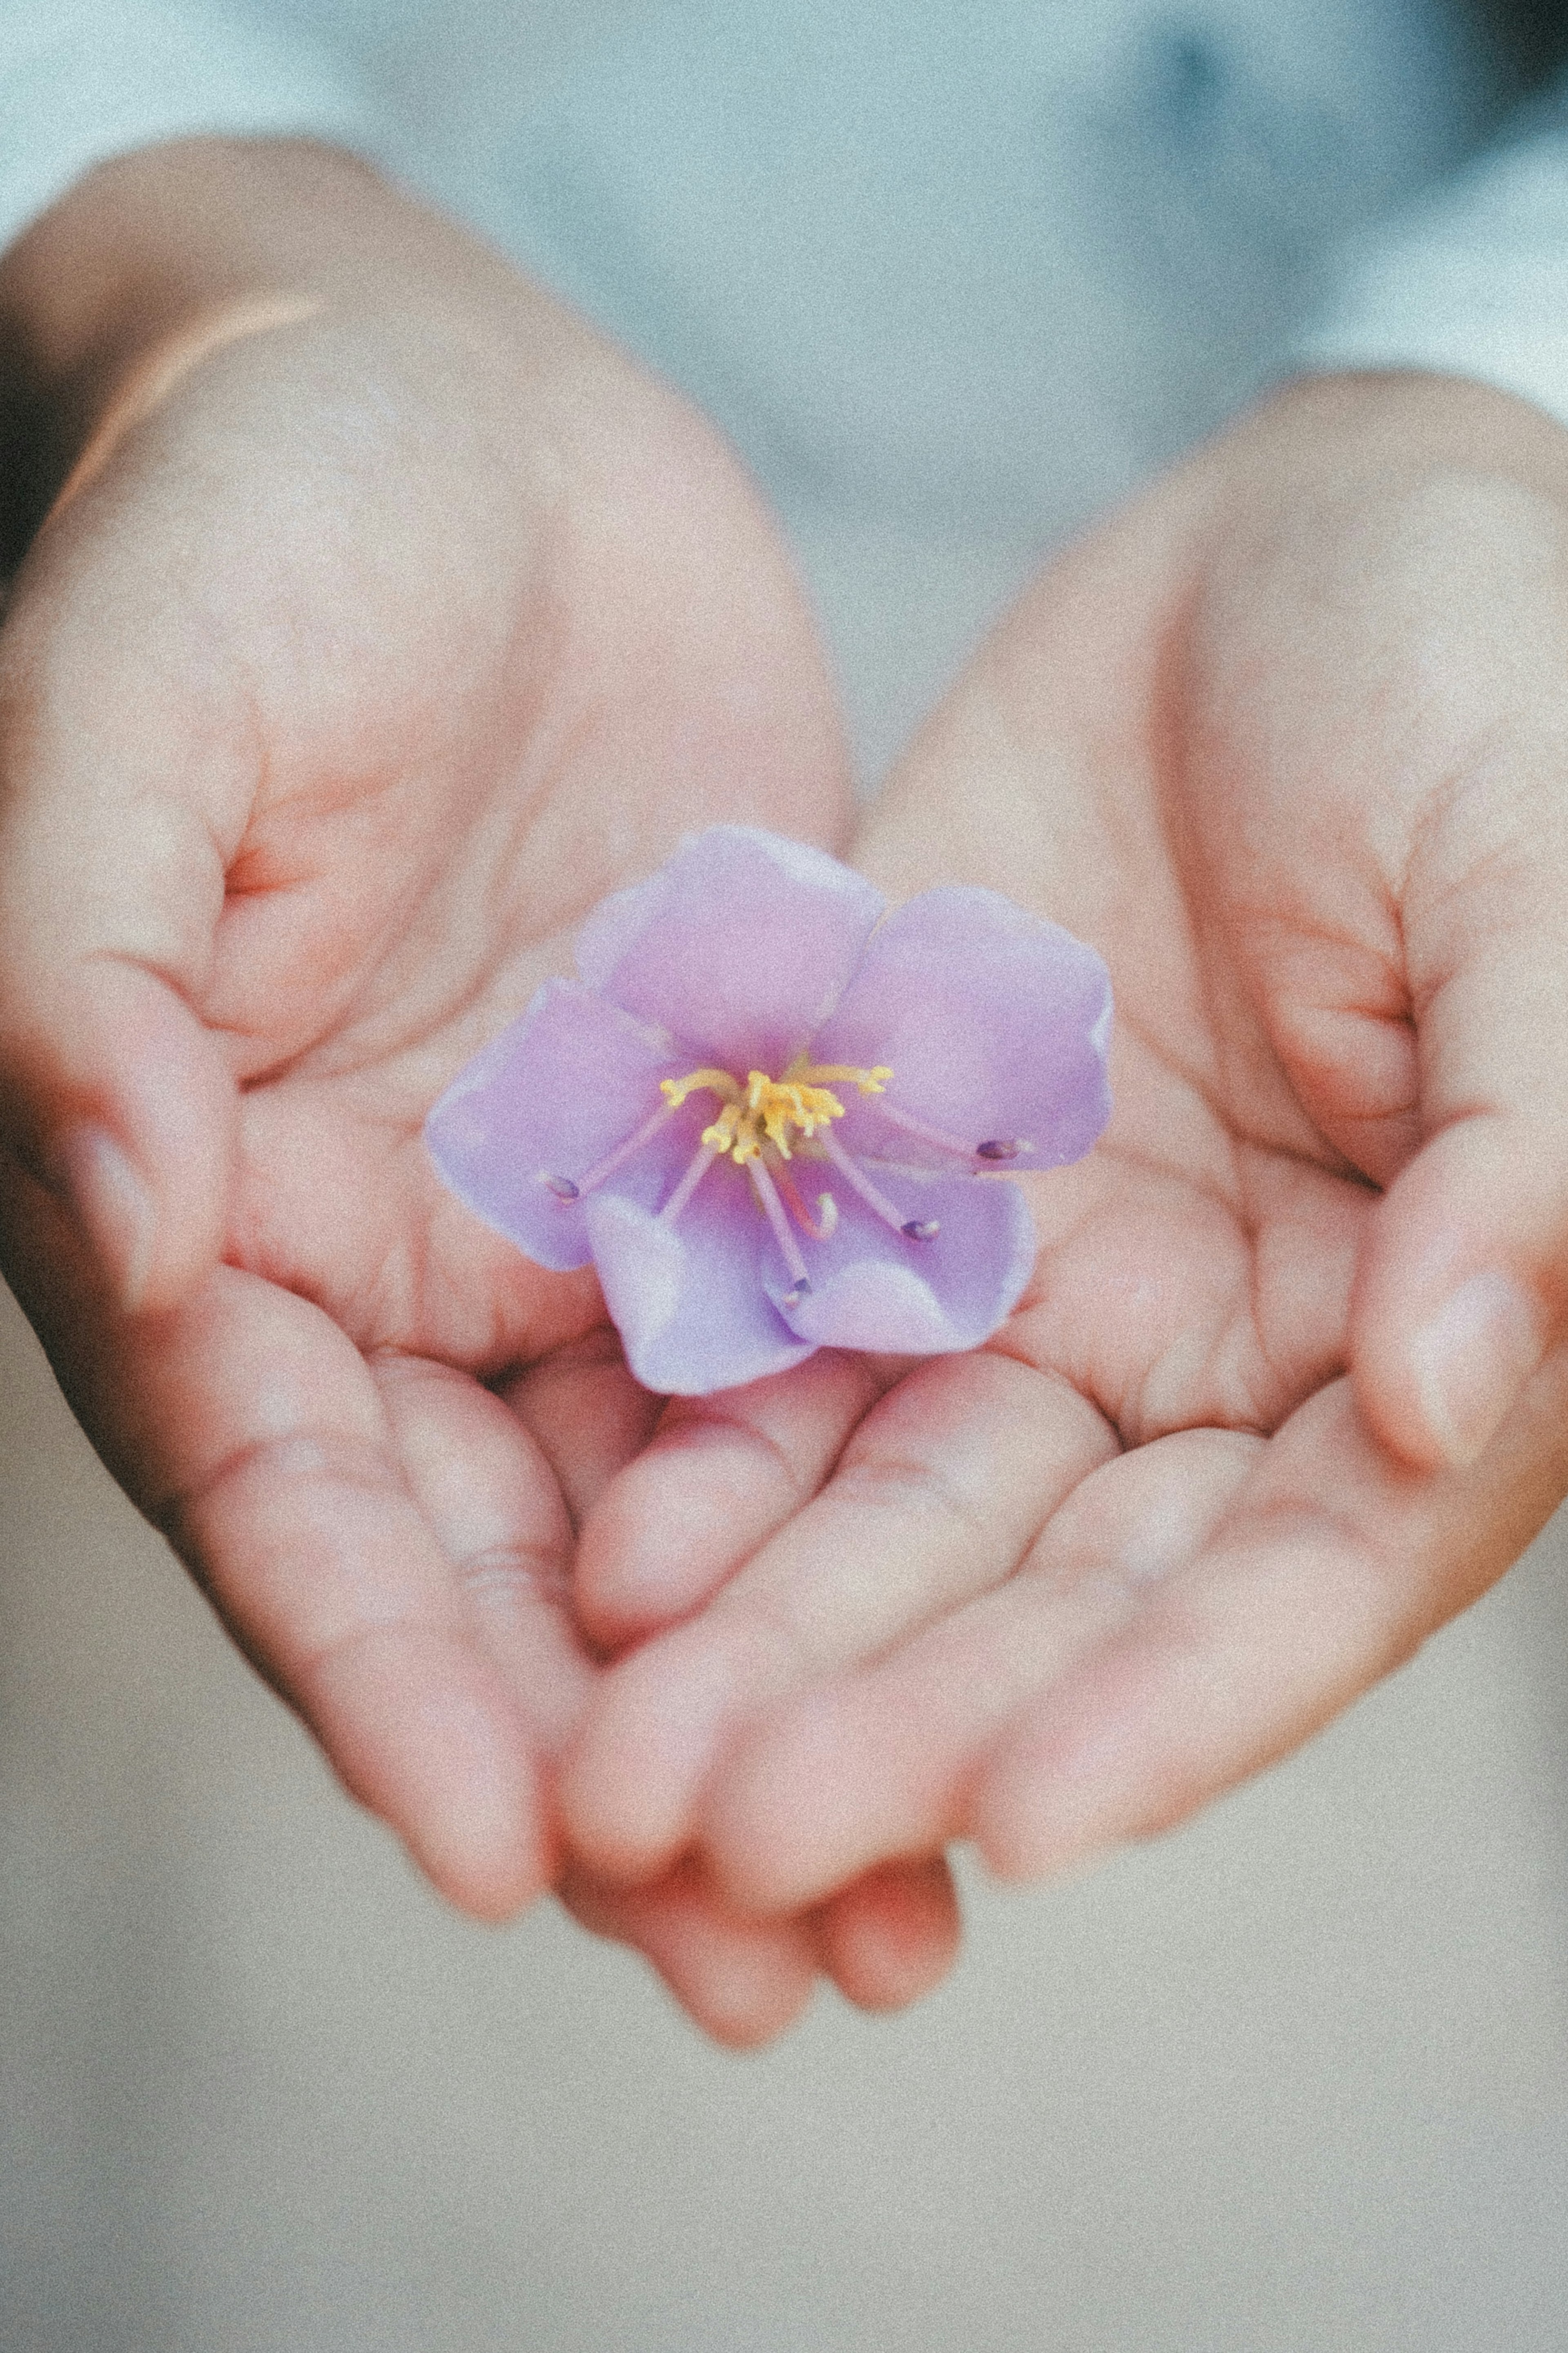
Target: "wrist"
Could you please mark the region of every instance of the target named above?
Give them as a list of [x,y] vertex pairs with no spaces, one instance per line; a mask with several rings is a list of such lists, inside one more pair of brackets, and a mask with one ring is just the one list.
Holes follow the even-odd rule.
[[8,554],[15,557],[78,468],[92,469],[124,427],[206,355],[228,343],[330,310],[342,315],[450,311],[471,277],[506,271],[483,248],[397,193],[353,154],[306,142],[210,140],[180,142],[122,156],[87,174],[0,259],[0,481],[11,504]]
[[150,351],[201,314],[234,301],[323,292],[332,271],[365,237],[374,213],[397,202],[364,164],[347,154],[301,142],[200,140],[148,149],[105,163],[85,175],[0,259],[0,311],[8,354],[47,399],[87,410],[101,405]]

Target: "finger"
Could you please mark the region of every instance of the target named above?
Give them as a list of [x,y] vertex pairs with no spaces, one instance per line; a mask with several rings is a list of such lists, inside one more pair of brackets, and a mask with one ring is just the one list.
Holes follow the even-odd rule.
[[1333,493],[1312,512],[1310,532],[1243,517],[1196,609],[1193,645],[1193,825],[1218,933],[1232,934],[1272,1047],[1315,1125],[1388,1192],[1369,1223],[1352,1306],[1350,1356],[1363,1411],[1385,1442],[1425,1469],[1475,1461],[1568,1319],[1568,1073],[1560,1041],[1568,987],[1568,812],[1562,788],[1568,743],[1563,714],[1568,546],[1559,501],[1510,480],[1514,418],[1505,412],[1489,427],[1511,451],[1497,470],[1384,480],[1381,502]]
[[389,1355],[372,1368],[410,1490],[438,1544],[477,1632],[522,1710],[536,1757],[553,1759],[586,1705],[594,1672],[571,1618],[571,1526],[560,1488],[538,1444],[504,1403],[463,1372],[423,1358]]
[[962,1930],[958,1901],[949,1867],[942,1856],[891,1863],[869,1872],[826,1905],[819,1915],[819,1935],[825,1966],[847,1999],[867,2011],[884,2012],[903,2009],[936,1988],[949,1973],[957,1957]]
[[[376,1365],[375,1377],[411,1487],[477,1620],[481,1637],[522,1710],[536,1756],[551,1760],[558,1754],[586,1704],[595,1672],[576,1630],[571,1609],[571,1528],[560,1491],[536,1441],[504,1403],[460,1372],[422,1359],[390,1356]],[[808,1999],[817,1971],[816,1949],[809,1926],[742,1919],[692,1872],[676,1872],[645,1891],[608,1890],[568,1865],[560,1883],[563,1900],[586,1927],[643,1952],[697,2023],[726,2044],[746,2048],[780,2033]]]
[[1262,1442],[1237,1433],[1180,1432],[1116,1457],[1088,1474],[1052,1516],[1013,1578],[869,1665],[786,1700],[735,1742],[702,1807],[700,1841],[717,1883],[742,1907],[760,1914],[795,1910],[897,1856],[930,1855],[966,1829],[969,1789],[987,1749],[1014,1718],[1136,1612],[1149,1587],[1192,1559],[1252,1468]]
[[111,1472],[190,1566],[243,1649],[310,1726],[348,1789],[398,1833],[418,1863],[452,1902],[483,1918],[505,1917],[539,1892],[549,1872],[542,1795],[519,1708],[476,1637],[442,1554],[405,1486],[386,1418],[363,1361],[340,1331],[311,1304],[232,1269],[219,1269],[181,1312],[128,1322],[107,1309],[57,1203],[18,1173],[5,1199],[7,1269],[78,1413]]
[[700,1792],[729,1736],[755,1710],[873,1653],[1008,1574],[1054,1506],[1116,1443],[1104,1419],[1066,1386],[995,1352],[931,1361],[889,1392],[855,1432],[830,1485],[720,1592],[700,1618],[658,1638],[612,1670],[563,1769],[563,1814],[574,1844],[605,1877],[645,1881],[668,1867],[695,1831]]
[[235,1091],[218,1050],[193,1010],[208,967],[224,894],[225,847],[239,838],[254,783],[255,751],[246,716],[212,683],[198,691],[185,672],[189,627],[167,582],[72,565],[69,520],[39,544],[0,645],[0,1137],[68,1203],[123,1308],[165,1308],[184,1296],[218,1257],[236,1113]]
[[1451,823],[1466,839],[1427,850],[1406,921],[1412,985],[1417,1005],[1424,1126],[1429,1140],[1394,1182],[1372,1223],[1357,1281],[1351,1332],[1357,1391],[1373,1428],[1409,1461],[1428,1466],[1473,1462],[1493,1439],[1522,1388],[1568,1322],[1568,1066],[1562,1050],[1563,1008],[1568,1002],[1568,821],[1558,784],[1568,737],[1552,763],[1550,795],[1510,794],[1508,778],[1491,779],[1482,807]]
[[740,1920],[716,1901],[694,1866],[684,1862],[652,1887],[608,1890],[585,1873],[571,1871],[562,1885],[563,1900],[574,1917],[595,1933],[635,1947],[647,1957],[680,2004],[706,2031],[728,2047],[749,2050],[773,2040],[793,2022],[809,2000],[816,1977],[816,1947],[809,1926],[799,1922],[760,1923]]
[[1039,1877],[1127,1840],[1156,1834],[1295,1747],[1399,1662],[1504,1570],[1547,1517],[1568,1478],[1568,1361],[1562,1351],[1536,1379],[1505,1435],[1473,1471],[1421,1474],[1402,1466],[1373,1441],[1342,1381],[1315,1398],[1271,1442],[1195,1561],[1150,1592],[1139,1610],[1023,1710],[977,1774],[967,1825],[994,1870],[1009,1878]]
[[583,1337],[550,1352],[500,1388],[500,1396],[531,1435],[554,1473],[574,1526],[581,1526],[604,1492],[649,1440],[665,1401],[642,1388],[627,1368],[617,1335],[606,1323]]
[[394,1827],[443,1894],[481,1917],[505,1918],[542,1891],[551,1870],[543,1798],[525,1720],[479,1640],[441,1549],[409,1493],[376,1391],[356,1351],[318,1310],[229,1271],[222,1271],[185,1313],[164,1321],[135,1355],[141,1466],[155,1519],[195,1571],[244,1648],[310,1725],[350,1791]]
[[853,1429],[889,1382],[878,1361],[825,1349],[795,1371],[707,1398],[670,1399],[650,1443],[605,1487],[584,1524],[576,1569],[577,1605],[586,1627],[605,1648],[617,1648],[693,1611],[774,1531],[817,1492]]

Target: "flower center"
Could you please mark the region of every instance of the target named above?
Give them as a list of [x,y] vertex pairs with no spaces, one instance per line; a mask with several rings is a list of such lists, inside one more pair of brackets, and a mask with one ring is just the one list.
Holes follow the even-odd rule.
[[[817,1196],[815,1215],[791,1174],[792,1137],[806,1144],[810,1157],[827,1163],[875,1216],[910,1242],[927,1243],[942,1230],[936,1219],[909,1218],[832,1134],[832,1124],[845,1117],[845,1104],[834,1089],[853,1087],[864,1095],[882,1096],[894,1073],[889,1066],[812,1065],[801,1055],[778,1079],[753,1068],[743,1082],[721,1068],[703,1067],[659,1083],[663,1102],[641,1125],[578,1179],[542,1169],[539,1179],[563,1205],[579,1201],[646,1146],[694,1092],[717,1095],[720,1106],[681,1176],[657,1214],[660,1225],[674,1226],[712,1166],[726,1155],[745,1170],[793,1281],[783,1305],[793,1309],[812,1287],[795,1229],[815,1243],[829,1240],[840,1222],[837,1204],[829,1191]],[[1011,1160],[1035,1147],[1022,1139],[987,1139],[973,1145],[886,1102],[881,1115],[929,1146],[974,1165]]]
[[678,1080],[661,1081],[661,1090],[671,1110],[678,1109],[695,1092],[706,1090],[721,1097],[721,1109],[700,1140],[703,1147],[742,1166],[760,1158],[765,1142],[773,1145],[784,1161],[791,1159],[791,1131],[808,1141],[845,1114],[845,1106],[831,1087],[854,1085],[862,1094],[881,1094],[893,1074],[889,1067],[813,1066],[797,1061],[778,1080],[759,1070],[751,1071],[743,1083],[725,1071],[703,1067]]

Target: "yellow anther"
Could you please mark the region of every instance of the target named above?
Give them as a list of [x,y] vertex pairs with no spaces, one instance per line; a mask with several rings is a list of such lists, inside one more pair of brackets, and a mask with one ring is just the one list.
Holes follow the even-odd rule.
[[702,1133],[700,1140],[703,1145],[721,1153],[730,1153],[735,1145],[737,1131],[747,1115],[737,1100],[725,1103],[715,1121]]
[[679,1108],[692,1092],[705,1089],[721,1097],[721,1109],[701,1135],[702,1145],[730,1156],[741,1166],[760,1156],[766,1140],[784,1161],[790,1160],[792,1130],[809,1141],[819,1129],[846,1115],[844,1104],[824,1082],[852,1083],[863,1093],[880,1093],[893,1072],[883,1066],[869,1071],[836,1066],[818,1069],[797,1065],[778,1081],[753,1068],[743,1085],[728,1071],[705,1067],[677,1080],[661,1081],[661,1090],[672,1110]]
[[679,1080],[660,1081],[660,1091],[668,1099],[672,1109],[679,1108],[692,1092],[704,1089],[716,1092],[728,1103],[739,1104],[742,1091],[733,1078],[721,1069],[702,1068]]

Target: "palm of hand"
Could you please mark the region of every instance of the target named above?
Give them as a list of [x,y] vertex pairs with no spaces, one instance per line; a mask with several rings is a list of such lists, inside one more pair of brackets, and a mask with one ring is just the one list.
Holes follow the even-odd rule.
[[[1413,772],[1363,794],[1349,750],[1363,684],[1280,655],[1267,673],[1223,595],[1196,613],[1201,470],[1045,577],[920,740],[867,828],[860,861],[897,898],[940,878],[989,883],[1069,924],[1102,948],[1119,986],[1113,1124],[1090,1161],[1032,1183],[1042,1250],[1032,1291],[986,1350],[904,1373],[842,1365],[797,1372],[794,1397],[685,1413],[605,1497],[582,1540],[584,1607],[610,1630],[658,1622],[671,1571],[637,1532],[671,1505],[690,1524],[713,1517],[703,1482],[736,1481],[744,1449],[788,1464],[772,1518],[685,1577],[684,1604],[714,1591],[700,1620],[657,1638],[611,1675],[567,1766],[564,1794],[572,1832],[602,1868],[635,1879],[694,1846],[738,1900],[766,1911],[814,1900],[868,1865],[973,1834],[995,1869],[1026,1874],[1166,1824],[1302,1739],[1505,1567],[1562,1493],[1561,1366],[1545,1376],[1509,1433],[1469,1472],[1418,1472],[1377,1442],[1352,1392],[1355,1287],[1384,1184],[1408,1161],[1421,1122],[1408,966],[1393,891],[1378,887],[1379,834],[1404,787],[1431,871],[1459,856],[1447,806]],[[1342,756],[1318,795],[1264,744],[1272,704],[1284,730],[1315,713]]]
[[[580,1855],[567,1896],[593,1924],[641,1943],[709,2025],[746,2038],[784,2022],[821,1954],[863,1999],[907,1995],[951,1947],[951,1898],[938,1868],[875,1869],[973,1831],[999,1869],[1026,1872],[1170,1820],[1304,1735],[1505,1566],[1561,1490],[1562,1372],[1542,1375],[1510,1436],[1466,1477],[1405,1468],[1367,1432],[1347,1381],[1377,1200],[1442,1103],[1416,1084],[1407,964],[1378,844],[1353,809],[1387,811],[1386,787],[1318,800],[1225,705],[1267,711],[1289,651],[1219,622],[1194,636],[1190,480],[1047,577],[918,744],[862,843],[862,862],[895,897],[945,878],[989,882],[1095,939],[1119,983],[1118,1118],[1093,1162],[1036,1185],[1043,1251],[1031,1293],[986,1350],[912,1367],[826,1354],[788,1379],[654,1416],[604,1335],[591,1283],[538,1274],[445,1199],[426,1172],[417,1130],[432,1095],[564,957],[577,916],[690,825],[738,816],[820,838],[838,822],[838,759],[814,649],[766,530],[689,420],[616,373],[585,403],[574,330],[531,318],[528,355],[410,337],[367,353],[324,323],[300,338],[303,375],[222,353],[39,544],[8,617],[7,927],[16,961],[79,988],[56,1029],[100,1054],[66,1077],[89,1100],[125,1071],[199,1239],[201,1171],[226,1163],[225,1263],[176,1314],[121,1317],[44,1184],[0,1187],[8,1270],[110,1467],[179,1542],[244,1645],[314,1725],[349,1785],[395,1822],[437,1881],[478,1911],[510,1909],[552,1864],[538,1767],[569,1741],[564,1811]],[[204,519],[209,568],[193,582],[181,500],[193,457],[232,528]],[[742,1923],[714,1898],[705,1872],[773,1915],[840,1894],[811,1920]],[[1286,727],[1333,696],[1334,669],[1309,649]],[[78,875],[80,904],[39,910],[28,876]],[[606,1645],[657,1635],[603,1679],[577,1622]],[[514,364],[544,426],[518,455]],[[148,918],[127,937],[92,931],[105,904]],[[575,1613],[564,1609],[564,1566],[580,1521]],[[1442,900],[1447,818],[1426,853]]]
[[[430,351],[319,325],[292,331],[291,369],[258,343],[218,354],[43,537],[17,596],[11,639],[48,734],[79,729],[82,701],[121,688],[133,722],[128,778],[98,778],[79,818],[85,860],[127,854],[126,802],[153,796],[165,854],[144,879],[155,940],[74,943],[89,1012],[141,1051],[155,1103],[168,1047],[199,1069],[209,1103],[237,1082],[222,1265],[174,1313],[119,1316],[46,1187],[19,1179],[11,1192],[7,1261],[83,1419],[111,1468],[184,1553],[248,1653],[312,1725],[351,1788],[396,1826],[439,1885],[477,1912],[506,1913],[559,1869],[542,1779],[597,1672],[570,1612],[567,1573],[575,1516],[643,1440],[656,1408],[626,1375],[591,1277],[548,1276],[476,1225],[433,1177],[419,1130],[438,1088],[568,957],[576,922],[603,893],[656,864],[682,830],[723,817],[818,835],[841,822],[842,760],[819,659],[782,556],[742,484],[682,411],[605,361],[604,441],[532,405],[533,441],[511,448],[515,387]],[[825,1956],[857,1991],[880,1998],[853,1947],[885,1894],[797,1926],[733,1921],[688,1873],[634,1898],[612,1898],[578,1874],[567,1894],[595,1926],[640,1943],[712,2031],[748,2039],[784,2022]],[[216,453],[198,578],[190,576],[181,483]],[[58,661],[56,611],[73,595],[100,623],[90,667]],[[264,532],[249,440],[271,436]],[[153,793],[136,773],[136,735],[156,742]],[[29,811],[23,793],[12,873],[26,870]]]

